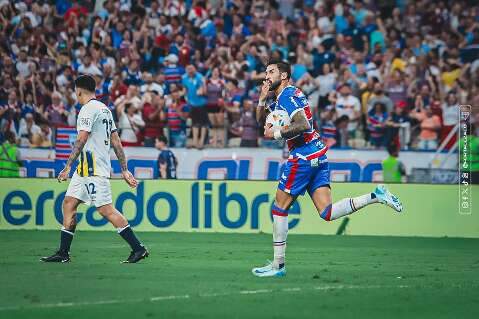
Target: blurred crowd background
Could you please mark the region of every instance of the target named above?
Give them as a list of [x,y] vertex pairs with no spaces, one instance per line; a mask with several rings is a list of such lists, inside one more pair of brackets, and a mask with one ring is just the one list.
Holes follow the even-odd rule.
[[[54,147],[56,127],[75,126],[80,106],[75,99],[73,80],[78,74],[92,74],[97,80],[97,97],[112,109],[124,146],[155,146],[155,138],[166,136],[171,147],[283,147],[278,142],[261,139],[263,125],[255,120],[258,91],[267,61],[272,58],[289,61],[292,66],[292,84],[300,87],[308,96],[314,114],[316,127],[330,147],[387,149],[392,143],[402,149],[435,150],[458,122],[460,104],[479,105],[479,6],[477,1],[337,0],[275,0],[232,1],[228,0],[194,1],[169,0],[149,1],[10,1],[0,0],[0,140],[11,139],[23,147]],[[457,141],[452,137],[449,147]]]

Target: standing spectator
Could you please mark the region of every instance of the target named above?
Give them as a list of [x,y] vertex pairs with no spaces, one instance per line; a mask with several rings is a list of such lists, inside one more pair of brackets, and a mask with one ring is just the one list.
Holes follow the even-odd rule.
[[388,118],[387,113],[385,111],[385,107],[381,102],[376,102],[373,107],[373,108],[368,114],[368,128],[370,135],[370,144],[376,148],[382,147],[384,143],[384,139],[385,125]]
[[26,49],[22,49],[19,54],[18,60],[16,64],[16,70],[18,71],[19,77],[20,75],[23,79],[27,79],[31,74],[32,62],[28,61],[28,57]]
[[243,107],[241,117],[238,123],[241,139],[240,147],[258,147],[259,127],[258,123],[256,120],[253,103],[250,99],[245,99],[243,103]]
[[[338,118],[340,118],[345,114],[348,118],[348,133],[350,138],[356,138],[356,131],[358,126],[360,115],[361,106],[358,98],[352,95],[351,88],[349,84],[343,84],[339,90],[339,96],[336,101],[336,109]],[[344,124],[344,121],[340,122]]]
[[92,62],[92,58],[91,55],[87,54],[83,59],[83,63],[78,67],[78,73],[80,74],[95,75],[102,76],[102,72],[101,71],[96,64]]
[[143,96],[146,92],[151,92],[161,96],[163,96],[165,92],[163,86],[153,80],[153,77],[151,73],[147,72],[146,71],[143,75],[144,84],[140,87],[140,92]]
[[66,110],[63,102],[61,94],[58,92],[53,92],[51,97],[52,101],[51,105],[46,108],[46,113],[45,115],[51,125],[55,127],[61,126],[66,124],[67,116]]
[[164,62],[165,66],[162,70],[161,73],[164,75],[165,79],[165,83],[167,87],[167,90],[169,90],[169,86],[174,83],[175,84],[180,84],[182,80],[182,76],[185,74],[185,70],[183,67],[178,65],[178,56],[174,54],[169,54],[169,55],[165,57]]
[[203,76],[197,72],[195,66],[189,64],[186,69],[187,73],[182,76],[182,84],[186,91],[186,96],[187,102],[191,109],[193,140],[193,148],[202,149],[205,141],[207,130],[209,124],[207,112],[205,107],[206,105],[206,98],[201,95],[203,86],[204,85]]
[[41,128],[35,124],[32,113],[25,114],[25,118],[22,118],[20,122],[19,137],[19,142],[20,146],[26,147],[33,146],[37,146],[32,141],[37,141],[41,132]]
[[219,68],[215,67],[212,71],[211,77],[207,80],[203,89],[206,93],[207,101],[207,106],[208,117],[211,124],[211,139],[210,144],[214,147],[224,147],[224,114],[223,109],[224,99],[223,101],[225,83],[220,76],[220,72]]
[[134,105],[130,103],[126,103],[126,101],[122,101],[117,107],[117,115],[119,120],[118,127],[121,132],[120,137],[121,141],[124,146],[141,146],[141,130],[145,125],[144,121]]
[[178,162],[176,157],[172,151],[168,149],[168,140],[165,136],[161,136],[156,139],[156,147],[160,152],[158,158],[158,174],[159,178],[164,179],[177,179],[177,170]]
[[386,131],[385,144],[387,145],[394,144],[401,148],[407,149],[409,147],[411,132],[411,119],[406,109],[406,101],[399,101],[396,105],[393,112],[390,117],[386,123],[387,128]]
[[385,112],[389,113],[388,114],[392,112],[394,106],[393,102],[389,97],[384,94],[383,85],[379,82],[374,85],[373,97],[368,101],[368,112],[370,112],[374,106],[378,103],[379,103],[383,104],[385,108]]
[[420,132],[419,139],[418,148],[424,150],[436,150],[438,146],[438,133],[441,128],[441,121],[439,116],[433,114],[431,109],[424,107],[420,94],[416,99],[416,109],[411,112],[412,117],[419,121],[421,130]]
[[394,105],[401,101],[406,101],[407,97],[407,89],[408,89],[403,73],[400,69],[395,69],[392,73],[391,79],[387,80],[386,87],[386,91],[389,97]]
[[165,115],[163,109],[165,104],[165,100],[162,96],[151,93],[146,93],[143,98],[144,105],[143,103],[142,115],[145,123],[144,132],[144,147],[155,147],[155,139],[163,135],[163,122],[165,119]]
[[333,147],[339,147],[343,148],[349,146],[349,136],[350,134],[348,130],[349,122],[349,118],[347,115],[343,115],[339,117],[338,117],[335,123],[336,129],[336,143]]
[[186,147],[186,120],[188,117],[188,107],[184,100],[181,98],[179,90],[175,88],[171,93],[170,97],[166,101],[166,110],[167,126],[169,130],[169,139],[171,147]]
[[0,106],[0,132],[4,132],[9,131],[13,133],[17,138],[18,132],[22,110],[21,104],[18,98],[16,90],[11,90],[8,95],[8,99],[6,104]]
[[334,106],[330,105],[325,108],[325,109],[320,115],[320,127],[321,137],[324,142],[328,147],[332,147],[336,144],[337,130],[335,123],[336,117],[336,112]]
[[[447,93],[446,99],[442,105],[442,110],[443,126],[441,132],[441,143],[443,141],[459,122],[459,108],[458,99],[455,91],[452,90]],[[454,134],[445,147],[446,149],[450,149],[454,145],[456,144],[457,140],[457,134]]]

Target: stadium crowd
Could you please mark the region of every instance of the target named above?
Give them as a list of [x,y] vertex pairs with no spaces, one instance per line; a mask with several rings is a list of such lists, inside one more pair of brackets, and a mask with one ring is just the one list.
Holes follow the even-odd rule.
[[[283,147],[277,143],[261,139],[262,125],[255,120],[255,108],[265,63],[271,58],[289,61],[292,66],[291,84],[299,86],[308,96],[318,130],[330,147],[385,148],[394,143],[404,149],[410,148],[435,150],[457,123],[459,104],[479,105],[479,4],[473,1],[421,1],[277,0],[234,1],[230,0],[190,1],[186,0],[102,1],[0,1],[0,140],[10,131],[22,147],[50,147],[54,141],[55,129],[60,126],[75,126],[79,106],[75,99],[73,81],[78,74],[92,74],[97,80],[97,97],[111,108],[125,146],[154,146],[156,137],[167,136],[171,147],[213,147],[246,146]],[[449,147],[456,142],[452,137]]]

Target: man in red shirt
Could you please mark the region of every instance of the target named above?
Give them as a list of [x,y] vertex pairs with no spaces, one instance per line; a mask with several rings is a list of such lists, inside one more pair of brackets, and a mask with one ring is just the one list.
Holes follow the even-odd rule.
[[143,106],[142,115],[145,122],[144,139],[144,147],[155,147],[155,139],[163,135],[163,122],[165,118],[165,115],[163,110],[165,102],[164,98],[161,96],[151,92],[147,92],[144,96],[143,101],[144,101]]

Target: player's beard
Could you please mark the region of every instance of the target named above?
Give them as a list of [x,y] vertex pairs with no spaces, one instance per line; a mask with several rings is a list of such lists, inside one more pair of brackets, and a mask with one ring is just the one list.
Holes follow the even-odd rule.
[[276,80],[278,81],[271,82],[271,87],[270,85],[269,91],[273,91],[277,89],[280,85],[281,84],[281,80]]

